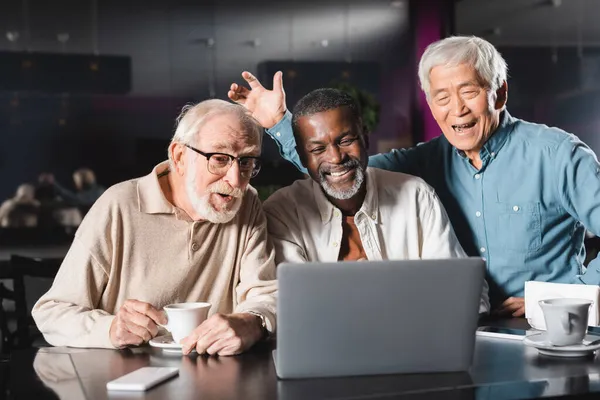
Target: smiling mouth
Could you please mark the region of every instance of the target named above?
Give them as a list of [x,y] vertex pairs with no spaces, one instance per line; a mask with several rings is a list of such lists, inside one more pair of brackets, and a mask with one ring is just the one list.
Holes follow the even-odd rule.
[[469,129],[475,126],[475,125],[477,121],[473,121],[465,124],[460,124],[452,125],[452,127],[456,132],[461,133],[465,130]]
[[327,172],[324,174],[327,178],[330,181],[339,182],[344,180],[356,169],[354,168],[348,168],[350,169],[346,169],[339,171],[331,171]]

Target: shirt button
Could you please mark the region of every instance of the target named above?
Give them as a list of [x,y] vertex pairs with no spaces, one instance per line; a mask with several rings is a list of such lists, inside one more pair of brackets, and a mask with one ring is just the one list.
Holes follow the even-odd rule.
[[198,251],[199,249],[199,245],[195,242],[193,242],[191,246],[192,251]]
[[513,209],[515,212],[519,211],[520,207],[519,209],[519,206],[515,205],[514,207],[513,205]]
[[279,137],[281,137],[281,133],[280,132],[276,132],[276,136]]
[[475,179],[479,180],[481,178],[480,174],[477,174],[473,177],[475,177]]
[[480,250],[481,253],[484,253],[486,251],[485,247],[481,247]]
[[482,257],[482,260],[485,262],[488,260],[484,257]]
[[334,215],[336,218],[340,216],[340,212],[336,210],[335,212],[334,210]]
[[480,217],[481,216],[481,212],[479,211],[478,211],[475,213],[476,217]]
[[338,247],[338,242],[334,242],[333,245],[333,247]]
[[376,214],[372,214],[374,215],[371,215],[371,218],[374,220],[376,220]]
[[492,152],[491,155],[491,157],[495,157],[495,152]]

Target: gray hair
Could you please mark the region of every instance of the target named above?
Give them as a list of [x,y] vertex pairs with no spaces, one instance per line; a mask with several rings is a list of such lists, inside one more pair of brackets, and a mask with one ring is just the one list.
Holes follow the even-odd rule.
[[[213,117],[219,115],[229,114],[238,118],[244,129],[244,133],[251,137],[257,135],[260,144],[262,141],[262,128],[254,118],[247,113],[246,109],[242,106],[217,99],[209,99],[196,104],[189,104],[183,107],[181,112],[176,121],[176,129],[171,141],[171,145],[173,142],[192,145],[197,138],[197,135],[206,123]],[[168,154],[170,166],[173,167],[173,163],[171,153]]]
[[452,36],[430,44],[426,49],[419,62],[418,73],[421,87],[429,100],[430,86],[429,74],[434,67],[442,65],[451,66],[456,66],[460,64],[468,64],[472,65],[479,75],[485,82],[492,92],[498,90],[507,79],[507,64],[501,55],[493,45],[487,41],[481,38],[473,36]]

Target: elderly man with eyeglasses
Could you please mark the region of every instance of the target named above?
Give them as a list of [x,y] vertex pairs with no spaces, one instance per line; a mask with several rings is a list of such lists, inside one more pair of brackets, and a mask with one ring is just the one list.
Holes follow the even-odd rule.
[[157,165],[149,175],[117,184],[106,191],[90,210],[79,229],[51,289],[36,304],[32,312],[38,327],[48,342],[58,346],[118,348],[146,343],[160,332],[158,325],[167,322],[161,308],[170,303],[201,301],[211,303],[210,317],[181,342],[184,355],[195,349],[200,353],[231,355],[241,353],[276,329],[276,286],[273,248],[267,238],[266,220],[256,192],[248,183],[259,171],[262,129],[240,106],[219,100],[208,100],[184,109],[168,151],[169,160]]

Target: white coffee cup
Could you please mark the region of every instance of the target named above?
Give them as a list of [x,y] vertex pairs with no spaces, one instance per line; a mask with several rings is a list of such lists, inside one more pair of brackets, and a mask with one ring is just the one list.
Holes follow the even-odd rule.
[[558,298],[538,301],[543,312],[547,331],[548,339],[553,346],[564,346],[581,344],[587,332],[588,315],[590,307],[593,302],[591,300],[571,298]]
[[164,309],[168,319],[168,323],[160,326],[168,330],[171,334],[175,343],[179,343],[182,339],[186,337],[207,318],[211,305],[210,303],[202,302],[187,302],[185,303],[176,303],[165,306]]

